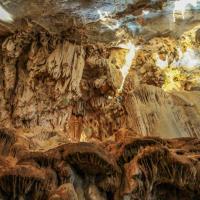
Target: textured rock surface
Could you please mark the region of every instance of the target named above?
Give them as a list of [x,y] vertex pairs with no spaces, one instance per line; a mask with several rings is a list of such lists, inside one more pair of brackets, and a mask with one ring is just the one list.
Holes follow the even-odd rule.
[[[45,32],[31,30],[17,33],[7,37],[2,42],[0,68],[1,69],[0,84],[1,99],[0,104],[0,122],[2,126],[19,130],[32,139],[39,138],[38,143],[41,148],[50,143],[52,136],[52,142],[69,140],[74,141],[87,141],[93,138],[104,140],[122,129],[132,130],[136,135],[147,136],[153,135],[167,138],[192,136],[199,137],[200,118],[199,111],[199,90],[200,82],[198,78],[200,74],[199,65],[199,47],[195,40],[197,27],[193,31],[187,32],[178,40],[168,37],[156,37],[146,42],[142,43],[137,47],[126,44],[121,44],[116,47],[107,47],[102,44],[93,45],[89,44],[82,45],[70,42],[65,38]],[[187,59],[193,59],[190,63]]]
[[[199,24],[199,14],[198,10],[200,6],[198,0],[182,0],[178,7],[172,0],[104,0],[106,1],[97,0],[93,1],[89,0],[73,0],[48,0],[42,1],[36,0],[32,0],[28,2],[25,0],[18,0],[14,1],[8,0],[1,0],[0,2],[2,6],[8,13],[3,16],[4,21],[1,22],[0,33],[4,35],[17,30],[24,30],[25,27],[29,28],[36,25],[53,34],[58,34],[63,33],[73,40],[79,41],[92,42],[90,43],[103,42],[110,43],[125,39],[133,36],[137,37],[142,34],[146,40],[157,35],[162,35],[171,34],[174,36],[180,36],[184,32]],[[9,24],[13,19],[15,23]],[[185,12],[183,16],[181,10]],[[181,20],[184,16],[185,20]],[[177,20],[177,24],[173,22]]]
[[21,0],[14,1],[6,0],[0,0],[0,199],[7,200],[13,199],[56,200],[115,200],[200,199],[199,139],[200,135],[200,48],[199,1],[191,1],[185,0],[175,1],[159,0],[95,1],[47,0],[43,1],[33,0],[29,1]]
[[196,138],[184,138],[163,140],[157,137],[144,137],[136,138],[131,136],[122,138],[116,137],[117,142],[105,142],[97,143],[93,142],[87,143],[68,143],[58,146],[47,151],[32,151],[30,146],[34,145],[30,139],[24,142],[16,132],[8,129],[0,129],[0,143],[3,150],[0,153],[0,191],[1,199],[5,200],[10,199],[22,199],[26,200],[30,199],[69,200],[96,200],[149,199],[200,199],[200,165],[199,161],[200,141]]

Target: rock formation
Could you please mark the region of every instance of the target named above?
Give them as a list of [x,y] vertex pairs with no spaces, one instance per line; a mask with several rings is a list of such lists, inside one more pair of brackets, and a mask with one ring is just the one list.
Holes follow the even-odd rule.
[[15,131],[7,129],[0,129],[0,136],[1,151],[0,162],[0,191],[1,199],[33,199],[35,200],[42,199],[57,200],[55,199],[70,200],[101,200],[112,199],[116,200],[125,199],[156,199],[199,199],[200,174],[199,155],[200,150],[199,139],[195,138],[162,139],[157,137],[115,137],[115,141],[110,141],[98,143],[94,142],[67,143],[47,150],[33,150],[35,145],[30,139],[25,141]]
[[42,2],[38,0],[27,1],[23,0],[12,1],[8,0],[1,0],[0,5],[0,199],[69,200],[115,200],[200,199],[199,145],[200,129],[200,34],[199,17],[200,1],[194,0],[190,2],[186,0],[173,1],[165,0],[149,1],[145,0],[127,1],[89,1],[46,0]]
[[[185,66],[175,66],[181,64],[180,52],[188,42],[192,44],[193,40],[185,41],[181,38],[178,42],[170,38],[157,37],[144,44],[135,54],[135,59],[131,60],[129,67],[128,52],[132,50],[125,47],[113,47],[85,45],[70,42],[58,36],[52,36],[44,32],[32,31],[13,34],[2,41],[1,74],[1,111],[0,120],[2,126],[20,129],[27,129],[41,134],[52,131],[64,133],[69,139],[77,141],[93,138],[101,140],[110,136],[121,128],[132,130],[136,135],[147,136],[154,135],[164,137],[175,137],[186,136],[199,137],[199,108],[198,103],[199,93],[198,89],[199,85],[198,77],[200,73],[198,67],[190,70]],[[160,68],[161,62],[167,62],[168,68]]]

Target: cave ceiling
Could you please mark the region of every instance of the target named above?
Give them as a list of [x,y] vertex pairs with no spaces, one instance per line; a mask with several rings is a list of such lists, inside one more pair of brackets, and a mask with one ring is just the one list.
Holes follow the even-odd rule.
[[[107,0],[103,1],[99,0],[85,0],[81,1],[75,0],[48,0],[44,1],[34,0],[29,1],[23,0],[9,1],[11,0],[1,0],[0,3],[5,12],[5,14],[2,9],[2,19],[0,27],[0,32],[2,36],[13,32],[30,28],[40,28],[45,30],[52,34],[68,34],[70,39],[79,42],[87,42],[94,43],[98,42],[109,43],[115,43],[121,40],[126,40],[131,37],[137,40],[141,35],[146,40],[156,36],[167,35],[171,35],[178,37],[186,31],[198,25],[199,21],[199,9],[200,3],[196,0],[189,1],[187,0],[176,6],[175,1],[171,0]],[[184,11],[184,20],[180,20],[183,16],[180,15]],[[173,15],[174,10],[177,16]],[[175,23],[176,18],[177,17],[177,22]]]

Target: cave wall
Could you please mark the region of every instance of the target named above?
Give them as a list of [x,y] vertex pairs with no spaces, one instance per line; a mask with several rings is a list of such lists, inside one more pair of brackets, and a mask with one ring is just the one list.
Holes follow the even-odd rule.
[[[58,35],[52,35],[46,32],[31,29],[26,31],[17,33],[2,39],[1,43],[0,86],[1,97],[0,102],[0,120],[1,126],[27,131],[34,133],[55,131],[67,136],[71,140],[80,141],[86,141],[92,138],[103,140],[110,137],[124,129],[139,136],[159,136],[167,138],[192,136],[190,137],[199,137],[199,94],[197,77],[199,76],[199,68],[189,71],[181,67],[174,68],[170,67],[162,69],[158,66],[156,54],[164,61],[172,63],[179,59],[178,49],[191,45],[193,49],[199,49],[195,41],[195,35],[193,30],[193,36],[189,31],[185,34],[189,39],[183,37],[178,40],[168,37],[156,37],[147,42],[141,42],[135,45],[134,55],[131,60],[127,56],[131,50],[125,46],[108,46],[101,44],[95,45],[76,43]],[[130,69],[124,74],[124,70],[128,62]],[[168,77],[174,76],[170,82]]]

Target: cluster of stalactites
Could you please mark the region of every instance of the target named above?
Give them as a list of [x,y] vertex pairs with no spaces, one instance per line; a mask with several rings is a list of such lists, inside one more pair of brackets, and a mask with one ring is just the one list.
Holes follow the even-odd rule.
[[103,200],[142,199],[171,199],[172,197],[178,199],[184,198],[189,199],[198,199],[200,196],[200,186],[199,139],[195,138],[185,138],[166,140],[156,137],[143,137],[139,138],[131,136],[130,132],[124,132],[118,135],[115,142],[110,141],[98,143],[93,142],[89,143],[66,143],[45,151],[31,151],[30,147],[35,145],[31,139],[20,137],[15,131],[6,129],[0,129],[0,196],[2,200],[11,199],[16,199],[33,200],[46,199],[53,200],[57,199],[70,200]]

